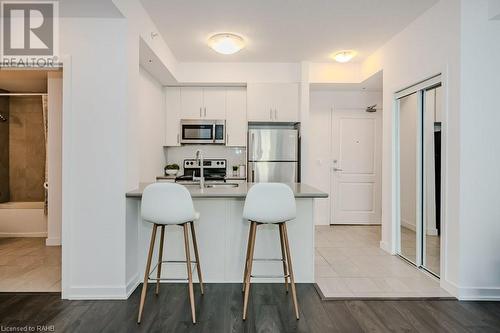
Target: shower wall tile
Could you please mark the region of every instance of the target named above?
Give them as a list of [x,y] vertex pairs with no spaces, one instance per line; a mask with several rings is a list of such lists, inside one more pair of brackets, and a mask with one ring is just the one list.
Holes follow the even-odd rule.
[[45,176],[45,137],[43,127],[43,118],[41,98],[38,96],[31,97],[10,97],[10,126],[9,135],[10,201],[44,201],[44,191],[43,184]]

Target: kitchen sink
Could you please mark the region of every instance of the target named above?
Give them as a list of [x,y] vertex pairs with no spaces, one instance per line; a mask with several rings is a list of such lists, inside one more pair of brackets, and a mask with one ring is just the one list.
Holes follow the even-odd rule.
[[234,188],[240,186],[236,183],[218,183],[216,184],[206,184],[205,187],[208,188]]

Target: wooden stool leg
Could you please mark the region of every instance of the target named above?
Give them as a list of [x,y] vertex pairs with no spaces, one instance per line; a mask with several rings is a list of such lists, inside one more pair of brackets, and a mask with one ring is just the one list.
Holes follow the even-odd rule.
[[252,234],[252,227],[251,224],[249,230],[248,235],[247,248],[245,261],[245,265],[243,279],[242,288],[242,292],[245,292],[246,280],[246,278],[248,267],[249,254],[250,250]]
[[140,302],[138,317],[137,323],[139,324],[141,321],[142,313],[144,305],[146,295],[147,291],[147,287],[151,263],[154,246],[155,241],[156,237],[156,233],[158,225],[154,223],[153,227],[150,244],[149,252],[146,265],[144,277],[143,285]]
[[193,244],[195,255],[196,264],[197,268],[197,272],[200,286],[201,293],[203,296],[204,292],[203,281],[202,276],[201,267],[198,249],[197,242],[194,225],[194,222],[190,222]]
[[251,233],[250,248],[249,255],[247,261],[247,270],[245,278],[245,288],[244,299],[243,316],[243,320],[246,320],[247,313],[248,307],[248,302],[250,290],[250,280],[252,269],[253,260],[256,234],[257,223],[255,222],[251,222]]
[[157,276],[156,289],[155,293],[157,296],[159,292],[160,282],[161,273],[162,265],[163,251],[164,239],[165,229],[165,225],[161,225],[161,232],[159,250],[158,260],[157,271]]
[[194,300],[194,295],[193,284],[191,266],[190,254],[189,245],[189,239],[187,223],[183,224],[184,235],[185,249],[186,261],[188,277],[188,287],[190,303],[191,307],[193,325],[194,323],[195,325],[196,321],[195,307]]
[[283,265],[283,270],[285,277],[284,276],[285,282],[286,293],[288,293],[288,279],[287,275],[289,275],[288,271],[287,260],[286,252],[284,242],[284,238],[282,226],[282,223],[281,223],[277,226],[279,226],[280,242],[282,255]]
[[286,224],[284,222],[280,225],[283,230],[283,231],[285,246],[287,254],[287,260],[288,268],[290,276],[290,282],[292,293],[292,297],[294,305],[295,310],[296,318],[299,319],[299,315],[298,304],[297,300],[295,284],[293,272],[291,255],[290,250],[287,232]]

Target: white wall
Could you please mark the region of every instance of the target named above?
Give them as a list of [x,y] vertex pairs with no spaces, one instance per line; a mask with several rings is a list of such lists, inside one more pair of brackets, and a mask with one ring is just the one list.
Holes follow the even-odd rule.
[[63,298],[94,297],[117,297],[124,295],[125,285],[124,277],[125,265],[125,203],[127,159],[127,60],[123,55],[127,53],[125,19],[61,18],[60,22],[61,54],[71,56],[71,63],[64,69],[65,81],[65,98],[63,114],[63,292]]
[[395,92],[439,73],[444,75],[443,89],[445,118],[443,124],[444,145],[446,148],[442,153],[445,157],[443,168],[446,184],[444,188],[446,195],[444,204],[446,241],[442,250],[447,258],[445,267],[441,271],[441,284],[454,294],[459,278],[459,224],[458,226],[460,199],[459,195],[460,185],[460,169],[459,165],[460,143],[459,126],[460,94],[460,2],[455,0],[441,0],[414,21],[406,28],[395,36],[363,63],[362,73],[365,78],[383,69],[383,100],[385,108],[383,115],[383,167],[382,182],[383,208],[382,248],[394,253],[396,248],[394,168],[395,159],[394,148],[395,143],[393,133],[395,105],[393,96]]
[[49,185],[48,196],[48,205],[47,234],[46,245],[51,246],[61,245],[62,211],[62,99],[63,95],[62,84],[62,72],[49,72],[47,88],[48,96],[48,145],[47,149],[48,169],[48,181]]
[[140,106],[137,110],[137,118],[139,129],[139,136],[140,182],[152,182],[156,180],[156,176],[162,175],[165,164],[165,159],[163,147],[165,136],[165,99],[162,85],[146,71],[141,67],[139,72],[140,76],[139,89],[138,93]]
[[500,117],[498,102],[498,94],[500,90],[500,68],[498,60],[500,59],[500,20],[488,20],[488,0],[462,0],[461,56],[462,60],[461,70],[462,78],[460,125],[461,140],[460,163],[461,179],[460,183],[461,203],[459,208],[460,222],[460,297],[464,299],[500,299],[500,174],[497,169],[500,164],[500,132],[498,128]]
[[315,200],[315,223],[318,225],[327,225],[331,223],[330,218],[330,204],[332,197],[330,176],[331,178],[332,156],[332,109],[364,109],[369,105],[377,104],[380,109],[382,106],[382,92],[347,91],[331,90],[323,89],[325,90],[312,90],[310,93],[310,105],[309,126],[313,131],[309,138],[308,151],[309,167],[305,176],[307,183],[330,194],[330,198],[326,199],[319,199]]

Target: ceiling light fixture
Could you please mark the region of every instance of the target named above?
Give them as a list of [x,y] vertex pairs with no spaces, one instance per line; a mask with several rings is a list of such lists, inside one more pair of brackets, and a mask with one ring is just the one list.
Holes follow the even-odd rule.
[[335,53],[333,56],[333,59],[341,63],[345,63],[351,60],[355,57],[357,53],[355,51],[351,50],[346,50]]
[[208,40],[208,45],[214,50],[219,53],[227,55],[236,53],[242,49],[245,45],[244,39],[240,36],[232,33],[219,33],[211,36]]

